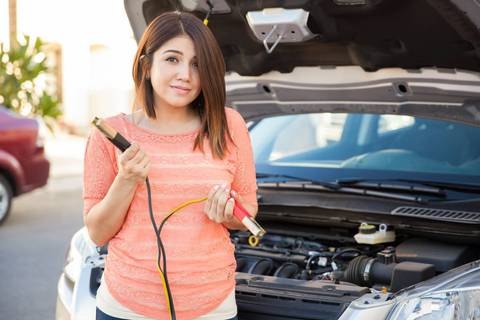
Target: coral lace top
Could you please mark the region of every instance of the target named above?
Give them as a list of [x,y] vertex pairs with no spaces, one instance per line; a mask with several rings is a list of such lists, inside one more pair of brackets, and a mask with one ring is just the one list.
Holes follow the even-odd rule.
[[[230,108],[225,108],[229,128],[233,141],[228,143],[228,153],[224,159],[213,159],[208,141],[204,141],[204,153],[192,148],[198,131],[169,135],[159,134],[137,126],[123,114],[106,119],[108,123],[129,140],[137,142],[151,159],[149,178],[151,186],[153,210],[157,225],[171,209],[186,201],[207,196],[209,190],[215,185],[225,183],[240,194],[247,203],[256,203],[256,179],[250,138],[244,120],[238,112]],[[203,210],[204,203],[197,203],[184,208],[170,218],[163,227],[161,236],[166,250],[168,276],[178,320],[192,319],[212,311],[224,301],[234,288],[236,263],[234,257],[234,248],[230,240],[228,230],[222,225],[209,220]],[[169,318],[162,282],[156,267],[157,247],[155,236],[149,216],[146,185],[139,184],[120,231],[110,240],[104,275],[108,289],[114,299],[127,308],[146,317],[165,319]],[[88,214],[91,208],[105,196],[118,171],[116,148],[95,128],[89,137],[85,153],[84,182],[84,214]]]

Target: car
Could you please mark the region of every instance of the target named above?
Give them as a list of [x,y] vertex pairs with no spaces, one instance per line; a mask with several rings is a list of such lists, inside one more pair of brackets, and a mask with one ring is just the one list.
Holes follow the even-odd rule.
[[50,164],[45,155],[43,136],[39,133],[39,124],[37,120],[21,116],[0,105],[0,224],[6,221],[10,213],[12,205],[12,198],[46,185],[49,176]]
[[[230,232],[237,262],[236,297],[240,320],[331,319],[345,320],[477,319],[480,315],[480,7],[476,1],[373,0],[239,1],[177,1],[125,0],[124,4],[137,41],[149,22],[163,12],[179,8],[193,13],[202,19],[209,13],[209,27],[220,43],[227,65],[226,78],[228,105],[239,111],[248,122],[256,165],[259,209],[258,221],[268,232],[260,240],[243,231]],[[58,286],[57,319],[94,319],[96,294],[108,248],[97,248],[89,239],[84,228],[73,236]]]

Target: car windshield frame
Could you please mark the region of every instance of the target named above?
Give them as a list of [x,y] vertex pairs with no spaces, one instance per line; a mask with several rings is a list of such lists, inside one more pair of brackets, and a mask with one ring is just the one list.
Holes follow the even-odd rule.
[[[449,171],[450,167],[440,170],[406,170],[402,168],[398,170],[395,165],[379,167],[369,166],[341,166],[337,164],[348,159],[331,161],[324,159],[303,160],[297,155],[309,154],[305,151],[279,157],[269,158],[274,147],[275,139],[279,139],[279,134],[284,134],[286,139],[290,139],[292,146],[302,138],[291,133],[285,132],[286,125],[279,120],[277,124],[265,125],[267,121],[276,121],[281,118],[288,119],[294,119],[298,117],[312,114],[296,114],[267,117],[249,125],[255,159],[257,166],[257,171],[270,174],[287,174],[307,179],[316,179],[324,181],[335,181],[339,179],[386,179],[393,180],[406,179],[414,181],[433,181],[463,184],[480,185],[480,148],[472,150],[476,156],[473,163],[479,165],[471,171],[466,170],[462,171],[456,170]],[[415,122],[391,129],[385,134],[393,134],[415,124],[418,118],[423,125],[438,126],[434,129],[443,134],[438,139],[452,135],[451,139],[455,143],[455,147],[460,143],[463,136],[458,133],[465,128],[480,133],[480,127],[476,127],[451,121],[438,120],[409,116]],[[346,138],[347,133],[351,136],[357,134],[356,132],[344,133],[353,128],[345,127],[336,141],[323,147],[332,149]],[[343,113],[347,116],[352,115],[359,117],[381,117],[385,114]],[[410,161],[416,161],[409,166],[414,167],[423,165],[417,161],[421,157],[413,157]],[[402,156],[401,152],[391,152],[391,159],[395,160],[395,156]],[[413,140],[408,143],[412,145],[418,144],[418,141]],[[429,143],[429,136],[423,138],[425,143]],[[374,161],[379,162],[384,161],[380,157]],[[332,113],[316,113],[312,115],[328,114]],[[359,157],[363,154],[359,154],[349,158]],[[446,147],[444,145],[440,145],[437,149]],[[448,154],[449,151],[443,152],[440,154]],[[454,167],[451,163],[445,164]],[[428,165],[433,162],[426,161]],[[347,120],[342,124],[347,125]],[[404,156],[410,153],[404,152]],[[442,132],[445,128],[446,132]]]

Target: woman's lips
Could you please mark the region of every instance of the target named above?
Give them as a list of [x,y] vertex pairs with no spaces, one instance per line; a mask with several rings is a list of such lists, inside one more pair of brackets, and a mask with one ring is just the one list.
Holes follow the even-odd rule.
[[181,94],[185,94],[189,93],[191,89],[180,87],[175,86],[171,86],[172,89],[176,92]]

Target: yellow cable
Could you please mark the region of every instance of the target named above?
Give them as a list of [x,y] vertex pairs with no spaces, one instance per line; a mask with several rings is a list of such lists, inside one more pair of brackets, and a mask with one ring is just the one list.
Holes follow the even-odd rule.
[[[172,215],[174,214],[181,209],[191,204],[196,203],[202,202],[208,199],[208,197],[202,197],[204,198],[200,198],[188,201],[181,204],[170,211],[163,220],[162,223]],[[162,280],[162,282],[164,289],[165,296],[169,312],[170,318],[170,320],[172,320],[172,312],[170,306],[170,302],[168,294],[165,276],[162,271],[160,266],[157,260],[157,268]]]
[[166,285],[165,277],[158,263],[157,264],[157,268],[161,276],[162,282],[164,288],[164,292],[166,300],[169,313],[170,319],[171,320],[172,320],[172,312],[170,306],[170,302]]
[[203,22],[205,26],[209,26],[208,25],[209,20],[208,19],[204,19]]
[[204,197],[202,198],[194,199],[181,204],[170,211],[164,219],[168,219],[168,218],[179,210],[191,204],[196,203],[202,202],[208,199],[208,197]]

